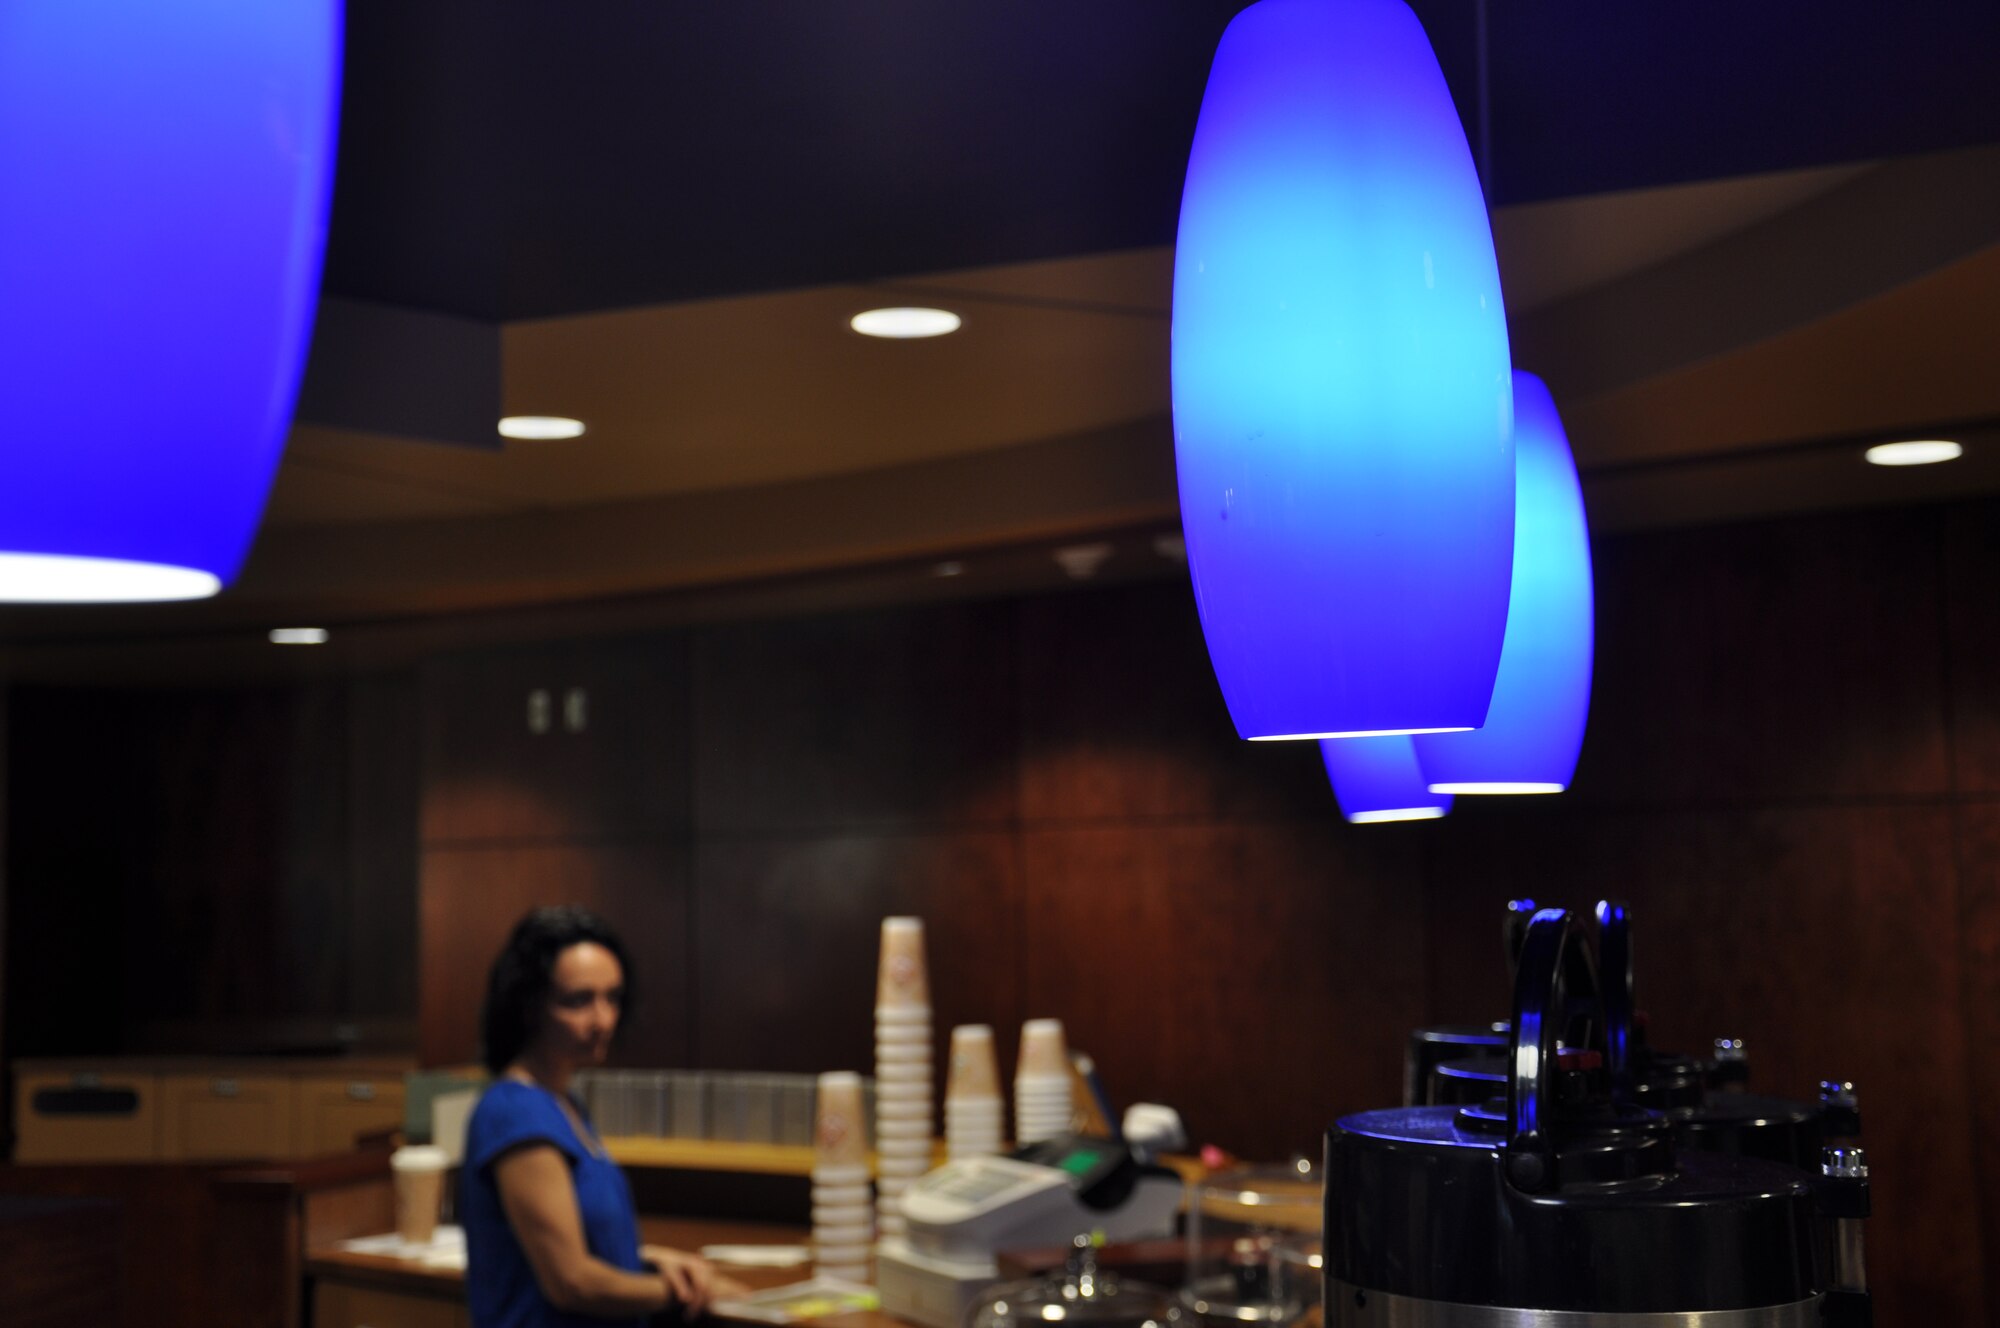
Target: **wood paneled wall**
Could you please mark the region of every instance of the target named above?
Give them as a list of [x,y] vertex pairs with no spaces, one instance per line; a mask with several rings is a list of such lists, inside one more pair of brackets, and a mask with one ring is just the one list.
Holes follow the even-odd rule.
[[332,1046],[337,1023],[405,1023],[414,1015],[417,759],[415,678],[362,678],[290,688],[118,691],[19,686],[11,692],[12,833],[6,854],[15,888],[7,899],[7,1039],[11,1056],[129,1051],[186,1037],[185,1051],[283,1044]]

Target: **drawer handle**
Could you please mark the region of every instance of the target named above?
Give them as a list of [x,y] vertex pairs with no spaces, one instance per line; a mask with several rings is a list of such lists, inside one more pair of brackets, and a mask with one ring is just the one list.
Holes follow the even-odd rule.
[[214,1096],[225,1098],[234,1098],[240,1095],[241,1088],[238,1080],[230,1078],[212,1080],[211,1091]]
[[134,1090],[127,1088],[108,1088],[93,1086],[79,1086],[70,1088],[46,1088],[37,1090],[31,1097],[31,1112],[40,1117],[101,1116],[129,1117],[135,1115],[139,1107],[139,1096]]
[[374,1084],[358,1081],[348,1083],[346,1090],[346,1094],[349,1099],[361,1102],[371,1102],[375,1100],[376,1093]]

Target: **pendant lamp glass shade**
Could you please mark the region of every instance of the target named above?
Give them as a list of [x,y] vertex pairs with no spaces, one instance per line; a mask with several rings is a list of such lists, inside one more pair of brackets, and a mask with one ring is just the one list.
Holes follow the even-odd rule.
[[1230,23],[1213,62],[1189,161],[1177,239],[1172,329],[1172,394],[1181,515],[1209,655],[1239,734],[1255,740],[1471,729],[1484,722],[1505,629],[1514,514],[1510,356],[1498,272],[1480,185],[1450,96],[1422,27],[1403,0],[1261,0]]
[[340,64],[341,7],[337,0],[250,4],[219,0],[135,4],[114,0],[10,0],[0,7],[0,325],[5,327],[0,380],[8,427],[0,446],[0,601],[184,600],[214,593],[236,574],[255,531],[289,424],[316,307],[332,170]]
[[1320,745],[1327,774],[1345,818],[1355,824],[1440,818],[1450,811],[1452,796],[1430,791],[1410,735],[1323,740]]
[[1486,724],[1477,732],[1417,738],[1416,750],[1434,790],[1470,794],[1555,793],[1568,787],[1580,752],[1588,712],[1594,640],[1593,586],[1588,533],[1575,464],[1555,405],[1546,386],[1531,373],[1514,372],[1517,508],[1511,606],[1499,674]]

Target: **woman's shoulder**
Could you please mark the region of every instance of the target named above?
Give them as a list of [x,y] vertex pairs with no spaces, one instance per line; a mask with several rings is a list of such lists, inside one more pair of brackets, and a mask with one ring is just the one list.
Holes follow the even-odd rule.
[[476,1167],[514,1146],[539,1140],[550,1142],[566,1153],[575,1151],[570,1129],[553,1094],[539,1087],[504,1078],[495,1081],[481,1095],[467,1124],[466,1161]]

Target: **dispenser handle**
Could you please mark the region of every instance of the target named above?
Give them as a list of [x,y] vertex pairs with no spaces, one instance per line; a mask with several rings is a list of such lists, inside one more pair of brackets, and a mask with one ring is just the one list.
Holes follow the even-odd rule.
[[1569,1013],[1569,994],[1563,989],[1576,979],[1568,974],[1587,970],[1588,958],[1575,948],[1570,913],[1552,908],[1537,911],[1526,929],[1515,987],[1507,1070],[1508,1132],[1505,1166],[1509,1182],[1528,1194],[1544,1190],[1554,1177],[1553,1146],[1545,1114],[1555,1095],[1549,1090],[1557,1061],[1559,1040]]
[[1508,977],[1511,983],[1517,976],[1520,956],[1528,927],[1538,907],[1534,899],[1521,898],[1508,900],[1502,927],[1502,939]]
[[1629,912],[1624,904],[1604,899],[1597,904],[1599,979],[1604,1018],[1605,1060],[1615,1101],[1623,1105],[1631,1100],[1633,1073],[1631,1048],[1634,1016],[1634,983]]

